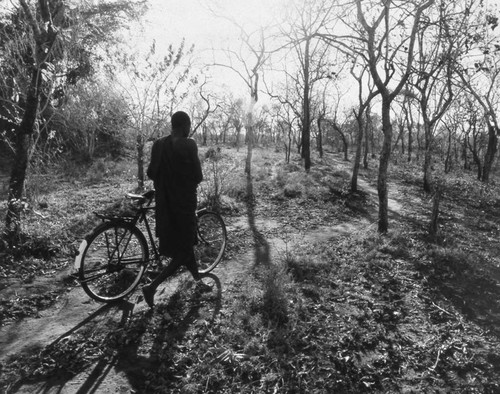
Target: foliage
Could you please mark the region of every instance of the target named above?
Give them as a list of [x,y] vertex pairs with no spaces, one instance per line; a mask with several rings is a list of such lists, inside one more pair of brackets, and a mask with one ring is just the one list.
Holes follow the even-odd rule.
[[84,161],[90,161],[96,157],[103,157],[108,156],[114,159],[124,156],[126,147],[133,147],[133,142],[127,139],[126,133],[128,117],[125,103],[111,83],[96,78],[78,82],[67,89],[68,97],[64,106],[56,111],[51,122],[52,137],[60,141],[61,148],[68,152],[72,158],[80,158]]
[[203,154],[202,166],[204,181],[199,188],[199,206],[207,206],[216,211],[231,211],[233,208],[224,196],[239,200],[245,199],[246,193],[246,186],[241,165],[235,158],[231,158],[230,154],[226,152],[220,146],[208,148]]
[[[96,51],[96,44],[113,45],[116,41],[112,33],[122,26],[124,19],[141,14],[141,4],[127,1],[93,4],[86,2],[78,6],[67,5],[63,0],[59,0],[50,5],[51,19],[56,29],[60,29],[57,40],[44,60],[45,64],[36,65],[43,67],[43,104],[42,109],[45,119],[49,119],[54,108],[61,104],[67,94],[66,88],[93,74],[96,61],[103,55]],[[3,108],[9,111],[1,118],[18,126],[25,103],[21,101],[22,94],[28,86],[34,53],[29,17],[18,4],[2,11],[0,23],[1,46],[3,50],[0,59],[0,87],[1,97],[12,105]]]

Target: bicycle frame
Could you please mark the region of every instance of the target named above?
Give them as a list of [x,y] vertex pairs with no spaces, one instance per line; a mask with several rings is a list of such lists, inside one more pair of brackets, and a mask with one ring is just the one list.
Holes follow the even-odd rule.
[[154,206],[149,206],[148,204],[148,206],[140,208],[140,213],[137,219],[134,223],[134,224],[144,222],[144,223],[148,237],[149,244],[151,245],[153,251],[154,259],[157,260],[159,259],[159,253],[150,227],[149,222],[146,215],[147,211],[152,210],[156,209],[155,208]]
[[[111,216],[95,212],[93,213],[104,222],[102,223],[107,223],[115,221],[120,222],[126,222],[137,227],[137,223],[144,223],[147,234],[147,240],[152,250],[153,258],[150,257],[146,263],[147,265],[152,261],[157,261],[160,257],[158,249],[154,238],[151,229],[147,216],[147,212],[155,209],[155,205],[151,206],[151,200],[145,200],[148,201],[146,205],[141,204],[137,211],[136,215],[127,217]],[[74,267],[77,271],[80,267],[84,251],[87,246],[87,238],[86,236],[79,246],[77,257],[75,256]],[[206,211],[207,211],[207,208],[202,208],[196,211],[197,216]],[[143,196],[129,195],[130,198],[144,198]],[[143,232],[140,228],[139,231]]]
[[[159,250],[153,233],[154,224],[148,222],[152,212],[156,208],[152,203],[154,192],[150,191],[142,195],[131,194],[127,195],[134,202],[134,210],[127,208],[116,213],[111,209],[106,213],[94,213],[103,221],[92,232],[86,235],[80,246],[78,254],[75,258],[75,267],[78,272],[78,279],[86,293],[92,298],[101,302],[112,302],[128,296],[139,284],[146,270],[155,273],[147,268],[151,261],[156,268],[161,268]],[[227,238],[224,222],[220,216],[204,208],[196,211],[197,223],[197,240],[193,251],[197,260],[200,274],[205,274],[214,269],[221,260],[224,252]]]
[[[112,222],[124,222],[137,227],[137,223],[144,223],[147,234],[147,240],[153,252],[153,258],[149,258],[146,264],[159,259],[159,253],[146,215],[148,211],[155,209],[155,206],[151,206],[149,201],[148,206],[141,206],[139,207],[136,215],[128,217],[109,216],[95,212],[93,213],[103,221],[102,225]],[[84,251],[88,243],[87,239],[92,233],[86,236],[79,246],[78,253],[75,258],[74,267],[77,271],[80,267]],[[119,254],[118,248],[121,244],[117,244],[117,248],[113,252]],[[99,227],[97,227],[91,232],[95,232]],[[119,256],[117,260],[121,260]],[[139,231],[143,232],[140,228]]]

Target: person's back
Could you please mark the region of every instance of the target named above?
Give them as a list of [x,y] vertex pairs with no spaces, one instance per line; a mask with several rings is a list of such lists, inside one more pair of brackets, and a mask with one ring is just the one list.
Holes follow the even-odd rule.
[[156,233],[159,240],[159,248],[160,254],[173,258],[171,262],[149,286],[142,287],[147,304],[153,307],[155,290],[164,279],[174,273],[180,265],[185,265],[197,281],[200,279],[194,255],[193,247],[196,240],[196,207],[197,203],[196,192],[197,186],[203,179],[197,146],[194,140],[188,138],[191,124],[188,114],[182,112],[176,112],[172,117],[172,135],[156,140],[153,145],[150,164],[147,171],[148,176],[154,181],[156,205]]
[[171,171],[173,171],[173,187],[178,190],[179,199],[189,198],[196,195],[197,186],[203,179],[200,162],[199,162],[197,145],[194,140],[187,138],[173,136],[169,136],[167,139],[167,146],[171,143],[171,151],[167,151],[172,157],[172,166]]

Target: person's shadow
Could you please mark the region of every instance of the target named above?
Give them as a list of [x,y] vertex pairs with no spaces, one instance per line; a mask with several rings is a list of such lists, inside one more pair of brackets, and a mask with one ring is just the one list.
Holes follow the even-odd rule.
[[[220,312],[222,303],[221,298],[222,291],[220,279],[215,274],[207,274],[203,276],[204,283],[212,287],[212,293],[194,294],[186,300],[186,290],[181,287],[171,295],[167,304],[158,304],[155,309],[146,312],[145,319],[138,324],[138,329],[134,331],[134,343],[130,346],[119,349],[113,365],[117,371],[121,371],[125,373],[132,388],[138,392],[147,392],[146,381],[150,380],[151,371],[158,371],[159,366],[166,371],[174,369],[174,364],[180,345],[184,342],[187,331],[195,325],[197,330],[196,335],[198,339],[205,337],[209,331],[211,323],[213,323]],[[152,331],[153,335],[152,343],[148,355],[140,354],[141,339],[146,335],[150,335]],[[148,324],[156,324],[152,330]],[[79,391],[79,393],[88,393],[91,391]],[[200,320],[204,324],[196,324]],[[171,377],[163,376],[164,380]],[[187,301],[187,305],[181,304]]]
[[[222,303],[221,298],[222,291],[220,279],[215,274],[206,274],[203,281],[212,287],[212,292],[199,294],[193,293],[190,298],[185,289],[181,285],[170,298],[167,304],[158,304],[154,309],[132,315],[137,304],[124,300],[117,303],[104,305],[70,330],[63,334],[42,350],[46,355],[61,346],[73,335],[78,333],[96,319],[110,313],[122,312],[118,323],[110,326],[110,331],[106,337],[111,343],[103,343],[103,352],[87,375],[85,370],[63,371],[56,377],[47,379],[43,377],[37,380],[20,380],[9,388],[9,392],[15,393],[22,389],[27,383],[34,394],[62,392],[67,388],[67,384],[78,374],[85,375],[80,386],[75,392],[79,394],[100,393],[113,369],[124,374],[131,389],[140,392],[145,392],[145,383],[152,371],[157,371],[159,361],[170,367],[175,357],[175,353],[189,330],[199,319],[203,319],[203,324],[197,325],[197,337],[204,337],[220,312]],[[151,332],[154,334],[148,356],[141,353],[141,346]],[[175,311],[172,320],[164,317],[164,313],[171,308]],[[180,300],[188,302],[184,308],[178,309]],[[85,351],[85,343],[81,343],[82,351]],[[76,382],[71,382],[73,389]]]

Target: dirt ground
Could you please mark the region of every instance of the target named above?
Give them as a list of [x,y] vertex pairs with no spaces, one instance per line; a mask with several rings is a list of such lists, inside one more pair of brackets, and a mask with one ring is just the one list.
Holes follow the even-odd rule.
[[[376,226],[378,199],[373,183],[361,178],[358,186],[366,197],[364,205],[368,211],[364,214],[335,222],[330,222],[327,217],[318,220],[313,227],[306,226],[307,217],[282,218],[278,219],[260,212],[248,212],[226,218],[229,241],[236,241],[244,235],[263,240],[250,247],[242,247],[231,252],[227,257],[205,280],[213,286],[213,292],[200,299],[190,293],[191,282],[187,273],[182,273],[164,284],[157,293],[156,300],[158,305],[153,312],[149,311],[138,289],[127,301],[114,305],[104,305],[91,300],[75,282],[68,279],[73,270],[71,261],[61,262],[66,268],[51,275],[40,277],[27,284],[20,280],[0,279],[0,299],[6,299],[31,293],[58,292],[57,300],[50,308],[42,308],[37,316],[24,318],[0,327],[0,365],[13,355],[29,357],[48,348],[66,344],[71,347],[72,337],[82,332],[91,337],[92,333],[123,326],[133,321],[135,316],[142,316],[145,324],[154,324],[158,315],[164,313],[180,289],[190,297],[190,307],[175,331],[180,343],[189,342],[189,332],[204,329],[208,330],[215,317],[227,313],[228,301],[243,278],[249,278],[249,270],[263,260],[272,260],[282,255],[295,244],[322,241],[334,242],[347,234],[355,234]],[[116,357],[97,362],[69,377],[20,383],[13,387],[4,388],[6,393],[129,393],[140,392],[136,382],[147,379],[143,371],[155,368],[156,358],[150,354],[144,354],[136,345],[126,346]],[[390,185],[391,190],[389,204],[390,218],[407,215],[407,207],[419,204],[418,198],[400,192],[396,185]],[[495,318],[500,320],[497,309],[490,308],[488,316],[485,308],[484,316],[494,324]],[[164,345],[161,338],[147,338],[152,349]]]
[[[68,268],[51,277],[36,278],[33,282],[27,285],[19,281],[3,281],[0,297],[10,298],[13,294],[44,293],[60,288],[64,289],[53,306],[40,312],[39,316],[28,318],[0,327],[0,363],[4,362],[10,355],[32,354],[49,345],[64,342],[76,331],[86,326],[86,331],[104,329],[112,321],[124,323],[135,315],[149,309],[145,303],[139,289],[126,301],[117,305],[109,306],[91,300],[75,282],[68,283],[68,278],[74,271],[70,260]],[[15,393],[68,393],[66,394],[91,392],[108,393],[124,393],[135,392],[129,381],[141,364],[150,362],[146,360],[129,362],[116,360],[107,365],[97,364],[68,380],[32,383],[16,387]],[[227,227],[229,237],[236,233],[249,233],[251,225],[254,232],[277,235],[267,237],[268,247],[268,258],[272,259],[281,254],[297,240],[301,242],[327,240],[364,229],[374,224],[366,220],[355,220],[348,222],[322,226],[306,233],[298,231],[287,235],[290,245],[285,245],[280,228],[283,224],[271,219],[256,217],[251,224],[247,216],[231,217]],[[259,257],[258,251],[248,250],[222,262],[206,280],[216,282],[218,290],[214,304],[220,304],[221,300],[230,285],[246,275],[248,270]],[[183,273],[161,285],[155,299],[158,304],[166,302],[179,286],[182,278],[190,277],[187,273]],[[376,199],[376,191],[364,181],[360,179],[360,187]],[[392,211],[400,209],[399,203],[391,199],[388,205]],[[210,310],[213,306],[209,303],[203,307]],[[222,309],[218,313],[225,314]]]
[[[64,284],[65,280],[72,272],[71,266],[54,277],[36,280],[28,286],[21,283],[12,283],[0,291],[1,297],[9,297],[14,292],[37,292],[50,291],[58,287],[66,287],[66,291],[60,295],[53,306],[40,312],[39,317],[23,319],[15,323],[0,327],[0,364],[13,354],[31,354],[49,345],[64,341],[76,331],[85,326],[90,330],[104,329],[110,321],[125,322],[135,314],[148,309],[138,289],[127,301],[115,306],[104,305],[90,299],[79,286]],[[128,381],[135,370],[140,368],[136,360],[128,365],[121,360],[119,364],[102,365],[98,363],[67,381],[56,381],[33,383],[16,388],[15,393],[88,393],[92,392],[107,393],[124,393],[135,392]],[[251,250],[223,262],[213,272],[213,276],[206,279],[207,283],[217,282],[217,299],[214,304],[221,303],[221,298],[232,283],[247,275],[248,267],[252,266],[256,258],[256,252]],[[371,223],[364,221],[320,227],[306,235],[297,233],[289,235],[292,240],[300,237],[301,241],[327,239],[362,229]],[[169,297],[174,293],[182,277],[188,277],[188,273],[183,273],[161,285],[155,299],[157,303],[167,302]],[[248,218],[241,216],[233,219],[227,227],[229,237],[233,232],[249,230]],[[279,224],[273,221],[260,218],[253,223],[258,231],[267,233],[277,230]],[[284,252],[285,246],[282,238],[268,238],[270,258]],[[205,308],[209,309],[214,306],[208,303]],[[221,309],[218,313],[225,314]]]

